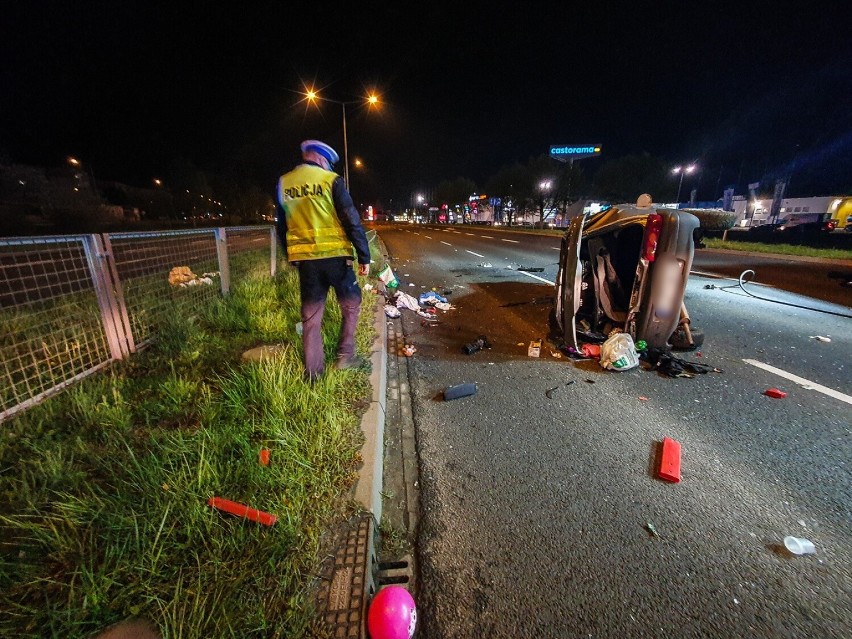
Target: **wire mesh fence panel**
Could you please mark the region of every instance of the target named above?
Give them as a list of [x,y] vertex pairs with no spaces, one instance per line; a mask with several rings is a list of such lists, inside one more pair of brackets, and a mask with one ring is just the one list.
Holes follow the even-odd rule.
[[112,254],[126,309],[133,340],[137,346],[151,340],[170,315],[176,313],[191,313],[206,301],[218,297],[220,293],[220,277],[217,254],[215,228],[183,231],[136,233],[112,233],[104,236]]
[[91,236],[58,236],[54,237],[0,238],[0,420],[71,382],[107,364],[113,359],[98,300],[95,253]]
[[226,229],[226,237],[231,280],[236,283],[252,275],[270,275],[272,250],[271,226],[254,226],[252,227],[230,227]]

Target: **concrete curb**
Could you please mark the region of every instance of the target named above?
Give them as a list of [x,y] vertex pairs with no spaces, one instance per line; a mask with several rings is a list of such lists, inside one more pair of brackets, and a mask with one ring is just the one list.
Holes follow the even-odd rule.
[[355,500],[373,515],[377,524],[381,522],[382,510],[382,490],[384,451],[384,430],[386,414],[387,374],[387,327],[383,302],[377,300],[374,324],[378,336],[372,347],[370,358],[372,369],[370,380],[373,392],[370,404],[361,421],[361,429],[365,437],[365,442],[361,450],[363,463],[355,488]]

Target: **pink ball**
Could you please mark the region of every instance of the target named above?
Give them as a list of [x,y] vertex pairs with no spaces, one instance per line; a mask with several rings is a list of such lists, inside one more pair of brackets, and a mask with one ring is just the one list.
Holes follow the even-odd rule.
[[367,626],[370,639],[410,639],[414,635],[416,623],[416,607],[412,596],[405,588],[395,585],[389,585],[379,590],[370,603],[367,618]]

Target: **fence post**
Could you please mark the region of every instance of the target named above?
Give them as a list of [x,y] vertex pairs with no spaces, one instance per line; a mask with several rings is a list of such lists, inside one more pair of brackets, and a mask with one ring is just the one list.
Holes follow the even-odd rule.
[[271,260],[270,269],[271,277],[275,277],[277,270],[277,238],[276,227],[272,226],[270,230],[271,240]]
[[226,229],[222,227],[215,229],[215,238],[221,285],[221,291],[224,296],[230,293],[230,276],[228,256]]
[[122,336],[123,332],[120,320],[118,307],[110,281],[106,254],[97,235],[92,234],[84,237],[83,246],[98,304],[100,310],[103,329],[106,336],[112,358],[116,360],[122,359],[129,354],[126,341]]
[[119,328],[119,333],[129,353],[136,353],[135,341],[123,292],[122,282],[119,278],[112,246],[109,234],[104,234],[97,240],[103,245],[103,254],[106,261],[105,274],[107,278],[106,282],[111,282],[110,290],[115,300],[117,312],[116,323]]

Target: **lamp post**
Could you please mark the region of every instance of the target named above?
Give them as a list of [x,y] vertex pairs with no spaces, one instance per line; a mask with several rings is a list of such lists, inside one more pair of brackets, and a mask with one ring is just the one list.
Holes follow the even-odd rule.
[[544,228],[545,212],[544,210],[546,194],[550,189],[552,185],[551,181],[547,180],[541,182],[539,186],[542,193],[540,203],[540,219],[541,227]]
[[680,176],[676,200],[676,204],[680,205],[679,204],[679,198],[681,190],[683,179],[684,173],[691,174],[697,168],[695,164],[691,164],[685,167],[679,166],[675,167],[672,171],[673,174],[680,174]]
[[332,103],[342,105],[342,118],[344,149],[344,181],[347,191],[349,190],[349,174],[348,151],[347,125],[346,114],[346,106],[354,104],[366,104],[369,108],[379,104],[377,95],[373,94],[368,95],[364,100],[343,101],[339,101],[319,96],[315,90],[309,89],[304,95],[309,102],[325,101]]
[[67,159],[68,164],[78,169],[87,170],[90,184],[90,188],[93,194],[97,196],[96,184],[92,168],[90,164],[84,168],[82,162],[78,159],[70,155]]

